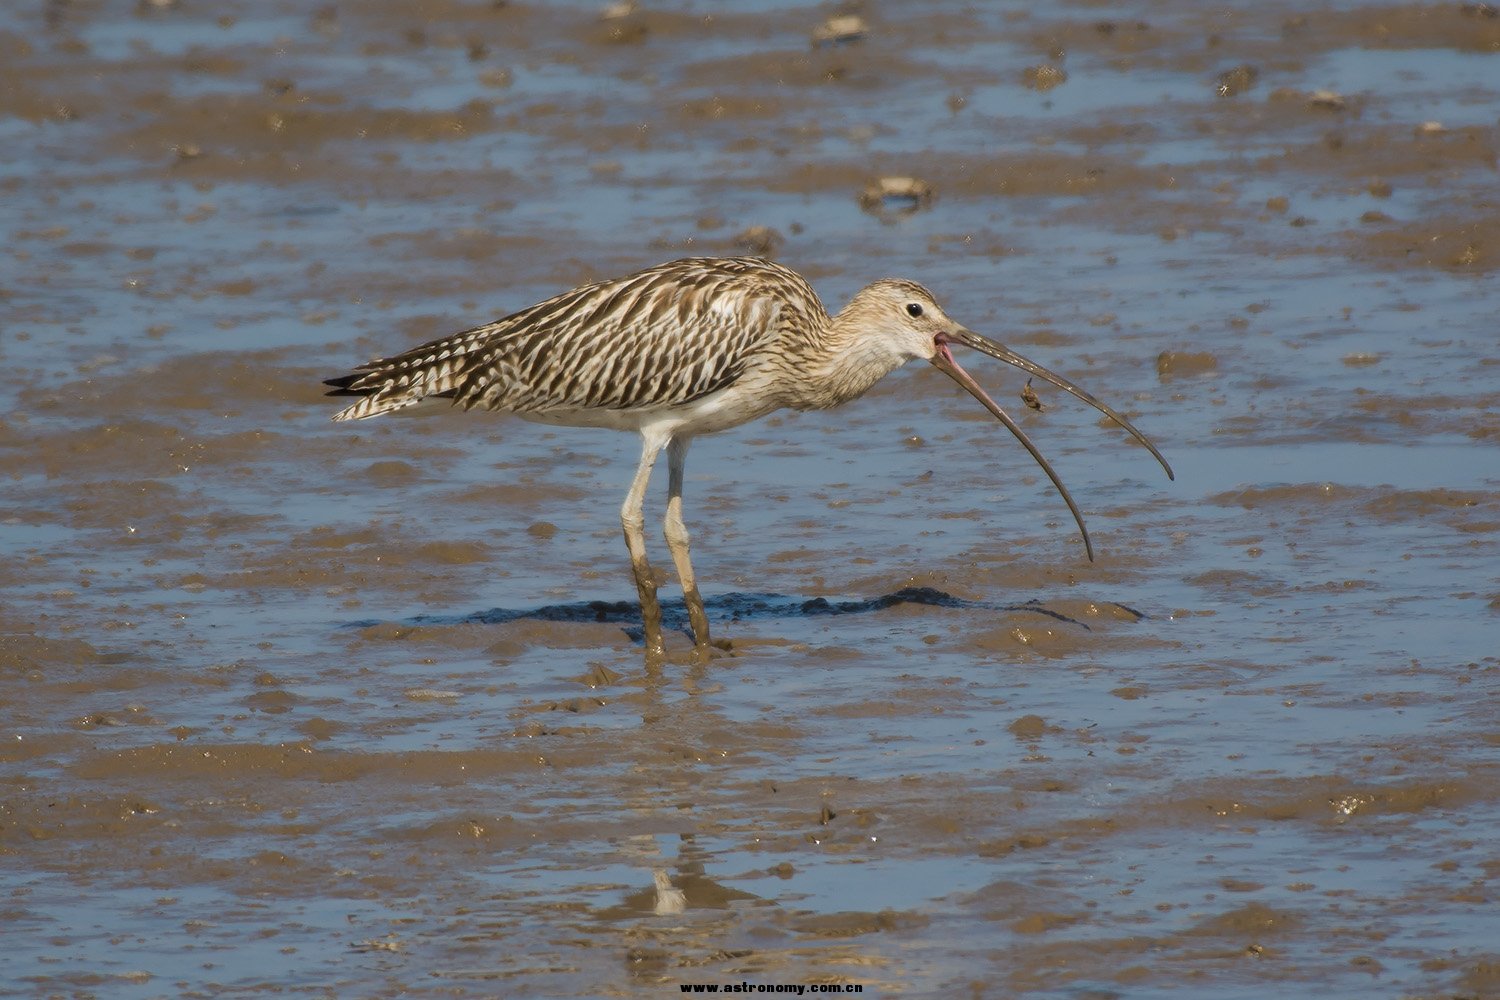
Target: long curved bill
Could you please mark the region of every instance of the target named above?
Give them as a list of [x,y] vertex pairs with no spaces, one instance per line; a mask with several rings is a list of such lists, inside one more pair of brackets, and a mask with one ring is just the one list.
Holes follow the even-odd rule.
[[999,343],[960,327],[937,340],[937,352],[930,362],[971,394],[1007,427],[1044,471],[1066,503],[1074,517],[1082,537],[1089,560],[1094,560],[1092,544],[1080,510],[1054,470],[1018,424],[997,404],[984,391],[955,360],[949,348],[949,343],[958,343],[1019,368],[1033,376],[1042,378],[1084,401],[1116,421],[1145,446],[1161,465],[1170,479],[1176,479],[1173,470],[1151,441],[1122,415],[1080,387]]

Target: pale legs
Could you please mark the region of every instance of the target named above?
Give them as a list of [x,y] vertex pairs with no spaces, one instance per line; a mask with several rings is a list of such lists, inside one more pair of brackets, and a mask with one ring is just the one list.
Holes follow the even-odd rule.
[[677,439],[659,431],[642,431],[643,447],[640,463],[621,511],[621,521],[632,564],[642,611],[645,649],[648,658],[661,658],[664,654],[660,604],[657,597],[657,584],[646,553],[644,526],[644,499],[656,458],[664,446],[669,449],[669,498],[665,523],[665,534],[683,589],[696,649],[702,651],[709,645],[708,621],[689,560],[689,536],[681,516],[681,497],[684,463],[689,439]]
[[673,437],[668,446],[669,476],[669,497],[664,523],[665,536],[680,580],[696,649],[704,651],[710,642],[708,619],[689,558],[689,534],[682,517],[682,494],[685,459],[691,437]]
[[657,586],[646,552],[645,544],[643,507],[645,494],[657,456],[667,440],[664,435],[643,430],[643,450],[639,466],[623,505],[621,513],[622,525],[637,586],[643,620],[645,652],[648,659],[661,659],[665,653],[661,627],[661,612],[656,592]]

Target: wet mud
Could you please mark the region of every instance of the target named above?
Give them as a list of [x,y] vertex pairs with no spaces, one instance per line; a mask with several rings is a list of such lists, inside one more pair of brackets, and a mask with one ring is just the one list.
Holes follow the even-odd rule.
[[[1495,907],[1500,813],[1500,351],[1494,327],[1500,248],[1500,19],[1489,4],[971,5],[642,4],[153,2],[31,3],[0,10],[0,486],[0,927],[0,994],[23,996],[660,996],[688,983],[862,984],[866,996],[1500,996]],[[840,412],[781,415],[693,444],[685,509],[717,649],[694,660],[680,592],[663,588],[668,663],[647,665],[617,512],[638,453],[629,436],[444,411],[337,426],[319,381],[364,360],[485,321],[576,284],[679,256],[750,248],[805,272],[833,307],[879,276],[921,280],[956,318],[1077,380],[1150,433],[1179,474],[1167,484],[1144,449],[1077,401],[981,358],[970,369],[1049,455],[1088,517],[1099,559],[1090,564],[1051,485],[989,415],[939,374],[912,366]]]

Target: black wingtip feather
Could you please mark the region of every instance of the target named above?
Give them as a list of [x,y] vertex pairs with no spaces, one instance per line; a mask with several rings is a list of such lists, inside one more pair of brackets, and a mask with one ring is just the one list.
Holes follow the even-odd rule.
[[350,386],[361,377],[362,373],[352,373],[347,375],[325,380],[322,384],[335,387],[324,394],[328,396],[364,396],[370,393],[372,389],[351,389]]

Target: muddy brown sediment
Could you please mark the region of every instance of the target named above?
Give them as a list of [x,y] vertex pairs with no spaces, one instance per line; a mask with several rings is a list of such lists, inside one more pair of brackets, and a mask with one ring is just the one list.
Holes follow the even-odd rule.
[[[8,375],[0,424],[0,860],[9,988],[21,995],[656,995],[690,982],[857,983],[878,994],[1492,995],[1500,962],[1490,932],[1500,780],[1494,766],[1500,493],[1493,293],[1500,22],[1484,4],[996,10],[967,4],[865,5],[860,33],[813,45],[832,10],[478,3],[36,5],[0,12],[0,355]],[[904,371],[841,412],[775,417],[693,445],[685,507],[714,634],[728,643],[694,663],[679,592],[663,587],[668,663],[646,667],[617,512],[638,449],[633,439],[454,411],[335,427],[319,381],[361,361],[484,322],[570,286],[686,253],[741,253],[747,242],[808,274],[834,308],[866,280],[901,273],[929,285],[953,315],[1077,380],[1150,432],[1179,473],[1170,486],[1122,430],[1049,387],[1015,415],[1084,506],[1099,558],[1087,563],[1065,507],[991,417],[931,371]],[[930,187],[908,212],[862,212],[861,192],[909,176]],[[975,379],[1013,405],[1027,377],[976,358]],[[657,872],[685,895],[685,910],[660,906]]]

